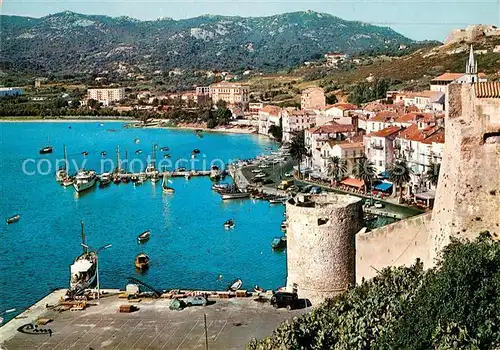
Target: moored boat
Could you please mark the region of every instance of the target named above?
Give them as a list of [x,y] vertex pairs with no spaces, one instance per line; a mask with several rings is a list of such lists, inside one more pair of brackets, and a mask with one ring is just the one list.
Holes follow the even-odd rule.
[[40,148],[39,154],[48,154],[53,152],[53,148],[51,146],[47,146],[45,147],[41,149]]
[[220,193],[228,189],[229,185],[230,184],[215,184],[210,188],[215,191]]
[[150,236],[150,230],[146,230],[137,237],[138,242],[141,243],[145,242],[145,241],[149,240]]
[[248,198],[250,197],[250,193],[244,192],[222,192],[221,195],[222,200],[241,199]]
[[138,151],[137,149],[135,153],[137,154],[141,154],[143,151],[139,149]]
[[142,253],[141,253],[137,255],[135,259],[135,265],[137,269],[142,270],[147,269],[149,266],[149,258],[146,254]]
[[70,279],[70,290],[74,292],[82,291],[88,288],[92,288],[96,285],[97,267],[97,254],[93,251],[89,251],[85,241],[84,225],[81,221],[81,229],[83,253],[75,259],[73,264],[70,267],[71,278]]
[[263,291],[265,290],[257,285],[255,285],[254,288],[254,292],[259,293],[265,292]]
[[78,192],[82,192],[91,188],[95,185],[97,178],[95,171],[91,170],[88,170],[80,169],[75,177],[75,181],[73,185],[76,191]]
[[275,237],[271,243],[272,249],[284,249],[286,246],[287,239],[286,236],[281,236],[283,237]]
[[175,192],[174,188],[168,186],[168,184],[167,173],[165,172],[163,177],[162,184],[162,189],[163,193],[171,194]]
[[111,174],[109,173],[103,173],[99,178],[99,187],[102,188],[103,188],[107,186],[111,183]]
[[285,198],[277,197],[275,198],[273,198],[269,199],[269,203],[272,204],[283,204],[286,199]]
[[15,215],[10,217],[6,219],[7,224],[11,224],[19,221],[20,217],[20,215],[18,214]]
[[211,180],[215,180],[216,181],[220,179],[221,177],[221,172],[218,166],[215,165],[211,167],[211,170],[209,176]]
[[228,229],[234,228],[235,224],[234,220],[233,219],[229,219],[231,220],[227,220],[224,224],[224,226],[227,230]]
[[81,154],[84,156],[88,156],[89,153],[87,151],[83,151]]
[[122,178],[122,182],[125,183],[125,184],[130,182],[130,177],[126,176]]
[[192,152],[192,154],[200,154],[201,153],[199,149],[194,149]]
[[171,150],[168,148],[170,147],[163,147],[159,149],[163,152],[165,152]]
[[66,178],[66,179],[62,181],[61,185],[64,187],[68,187],[73,185],[74,183],[74,177],[70,177]]
[[101,157],[102,155],[103,157],[107,155],[107,152],[106,151],[102,151],[101,153]]
[[119,176],[115,176],[113,180],[113,183],[118,185],[119,184],[120,184],[122,180],[121,179]]
[[236,279],[233,283],[229,285],[228,289],[231,291],[236,291],[240,289],[241,289],[242,285],[242,280],[240,279]]
[[66,146],[64,146],[64,164],[56,173],[56,181],[58,182],[62,182],[68,178],[68,172],[67,170],[68,166],[67,155]]
[[287,229],[287,225],[286,220],[282,222],[281,225],[281,229],[282,231],[286,231]]

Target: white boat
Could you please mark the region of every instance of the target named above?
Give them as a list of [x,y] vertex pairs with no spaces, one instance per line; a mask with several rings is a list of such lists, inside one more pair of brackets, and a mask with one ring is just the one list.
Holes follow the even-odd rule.
[[85,243],[84,225],[82,221],[81,225],[82,229],[82,240],[83,252],[80,256],[75,259],[73,264],[70,267],[71,278],[70,279],[70,290],[74,292],[82,291],[86,289],[94,287],[96,283],[97,269],[97,256],[95,252],[89,251]]
[[168,186],[168,181],[166,172],[165,172],[163,177],[162,184],[162,189],[163,193],[171,194],[175,192],[174,188]]
[[229,192],[227,193],[221,193],[221,196],[222,200],[238,199],[242,199],[250,197],[250,193],[244,192]]
[[82,192],[91,188],[95,185],[97,179],[96,172],[92,170],[88,170],[80,169],[76,175],[75,177],[75,181],[73,185],[76,191],[78,192]]
[[66,146],[64,146],[64,164],[56,173],[56,181],[58,182],[62,182],[68,178],[67,166],[68,162],[67,159]]
[[242,286],[242,280],[240,279],[235,280],[228,288],[231,291],[235,291],[239,290]]
[[259,173],[262,171],[259,169],[254,169],[250,171],[253,173]]
[[65,187],[73,186],[74,182],[74,178],[70,177],[66,178],[64,181],[63,180],[61,184],[64,188]]
[[266,174],[264,173],[257,173],[259,174],[255,175],[255,178],[262,178],[266,177]]
[[374,207],[379,209],[384,207],[384,205],[380,202],[375,202]]
[[221,177],[221,172],[219,168],[220,167],[213,165],[215,166],[212,166],[209,177],[210,177],[211,180],[219,180]]

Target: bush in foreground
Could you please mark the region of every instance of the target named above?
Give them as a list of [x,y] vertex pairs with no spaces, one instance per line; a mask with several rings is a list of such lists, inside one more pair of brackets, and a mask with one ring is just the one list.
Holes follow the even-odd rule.
[[271,336],[261,340],[252,340],[248,345],[249,349],[451,349],[481,349],[490,348],[500,343],[500,244],[493,241],[487,234],[483,234],[473,242],[454,241],[443,251],[441,260],[434,269],[424,271],[422,265],[418,260],[413,266],[383,269],[377,277],[363,283],[344,294],[327,301],[308,314],[282,324]]

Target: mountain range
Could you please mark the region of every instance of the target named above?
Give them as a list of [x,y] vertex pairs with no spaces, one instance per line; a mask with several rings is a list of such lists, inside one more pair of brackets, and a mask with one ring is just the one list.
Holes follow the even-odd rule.
[[206,15],[194,18],[179,20],[164,18],[153,21],[141,21],[127,17],[112,17],[97,15],[85,15],[66,11],[40,18],[0,15],[0,69],[9,72],[22,72],[42,75],[54,73],[96,73],[107,71],[165,72],[174,69],[230,70],[247,69],[259,69],[267,71],[297,66],[308,60],[318,59],[331,50],[352,54],[369,50],[397,50],[401,44],[408,45],[414,41],[388,28],[355,21],[347,21],[331,15],[312,11],[288,13],[265,17],[235,17]]

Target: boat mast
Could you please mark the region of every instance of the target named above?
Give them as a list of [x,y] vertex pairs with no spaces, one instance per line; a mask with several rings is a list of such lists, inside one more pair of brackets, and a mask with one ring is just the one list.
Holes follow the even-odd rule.
[[125,173],[128,173],[128,150],[126,147],[125,152],[125,162],[126,164]]
[[117,164],[116,169],[116,173],[121,173],[122,168],[121,170],[120,157],[120,148],[118,144],[116,154],[116,160]]
[[67,171],[68,170],[68,166],[67,153],[66,145],[64,145],[64,169]]
[[84,223],[85,222],[81,221],[81,234],[82,242],[83,254],[84,254],[88,253],[88,250],[86,246],[86,241],[84,229]]
[[151,164],[156,170],[156,144],[153,143],[152,152],[152,157]]

